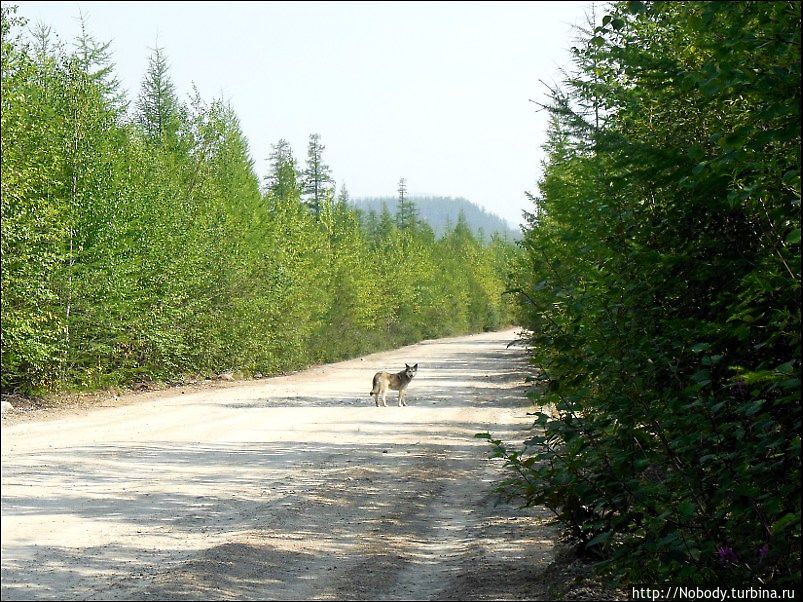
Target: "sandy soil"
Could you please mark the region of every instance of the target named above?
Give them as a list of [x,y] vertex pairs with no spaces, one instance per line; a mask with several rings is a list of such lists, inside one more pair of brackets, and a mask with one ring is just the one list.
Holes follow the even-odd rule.
[[[2,435],[2,600],[121,600],[274,599],[445,600],[547,598],[542,573],[554,557],[557,532],[544,509],[521,510],[498,501],[492,487],[503,474],[499,461],[489,459],[490,446],[472,435],[488,430],[508,441],[522,442],[532,421],[524,380],[527,370],[522,348],[505,346],[516,337],[513,330],[423,343],[277,378],[128,396],[94,409],[68,409],[24,419],[4,416]],[[406,362],[420,367],[408,390],[407,407],[396,407],[396,392],[388,395],[389,407],[376,407],[368,394],[376,370],[400,370]]]

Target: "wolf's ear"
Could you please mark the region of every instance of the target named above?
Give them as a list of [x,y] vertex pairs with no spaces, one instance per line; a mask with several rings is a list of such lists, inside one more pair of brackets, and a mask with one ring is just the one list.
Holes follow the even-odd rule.
[[412,369],[417,371],[418,366],[417,362],[413,367],[414,368]]
[[406,369],[410,369],[411,368],[406,362],[405,365]]

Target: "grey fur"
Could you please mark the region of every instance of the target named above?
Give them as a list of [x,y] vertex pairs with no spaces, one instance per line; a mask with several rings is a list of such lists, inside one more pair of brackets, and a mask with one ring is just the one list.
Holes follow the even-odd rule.
[[379,372],[373,377],[373,387],[370,395],[375,397],[376,406],[380,406],[380,395],[382,400],[382,405],[386,407],[387,405],[386,397],[388,389],[399,390],[399,395],[398,402],[400,407],[407,405],[404,399],[407,387],[417,372],[418,365],[417,363],[413,366],[405,365],[405,369],[397,373]]

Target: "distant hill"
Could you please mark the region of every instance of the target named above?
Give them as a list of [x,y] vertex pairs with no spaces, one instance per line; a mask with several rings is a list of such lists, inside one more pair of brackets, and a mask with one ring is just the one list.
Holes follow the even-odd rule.
[[[463,198],[441,197],[409,197],[416,205],[419,217],[430,225],[435,232],[436,236],[441,236],[448,226],[452,226],[457,222],[461,209],[471,230],[476,233],[482,233],[487,241],[494,232],[507,239],[518,239],[522,237],[519,230],[512,227],[507,221],[496,215]],[[395,215],[397,206],[397,199],[393,197],[366,197],[352,200],[352,204],[357,208],[367,212],[373,210],[377,215],[381,213],[383,205],[387,205],[390,212]]]

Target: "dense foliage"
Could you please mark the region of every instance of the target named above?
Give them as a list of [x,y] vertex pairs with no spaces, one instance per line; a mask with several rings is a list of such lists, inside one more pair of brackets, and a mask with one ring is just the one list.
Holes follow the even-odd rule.
[[496,441],[496,451],[515,472],[506,486],[532,504],[547,504],[589,550],[606,559],[605,566],[632,583],[783,584],[800,580],[800,2],[625,2],[617,4],[574,48],[575,66],[548,105],[552,123],[545,170],[524,237],[525,256],[517,270],[522,323],[528,330],[538,385],[532,399],[554,410],[541,413],[523,450]]
[[[428,224],[434,231],[437,236],[441,236],[454,227],[462,213],[467,224],[475,235],[488,239],[494,235],[510,240],[520,240],[521,232],[518,228],[514,230],[506,220],[461,197],[415,196],[409,197],[416,205],[420,219]],[[367,214],[380,215],[384,206],[391,208],[397,206],[397,199],[390,197],[367,197],[353,200],[352,203]]]
[[401,230],[391,218],[370,228],[349,205],[345,189],[336,199],[319,135],[311,135],[306,168],[299,167],[286,140],[276,144],[263,189],[235,114],[224,102],[205,102],[197,92],[185,103],[176,96],[164,50],[154,49],[137,100],[128,103],[114,77],[107,46],[84,34],[70,51],[55,43],[44,26],[26,36],[22,20],[4,4],[2,16],[2,387],[25,391],[80,386],[102,386],[145,379],[178,379],[187,374],[233,371],[273,373],[422,339],[494,328],[510,322],[509,310],[501,295],[511,247],[498,239],[484,244],[460,222],[439,238],[417,223]]

